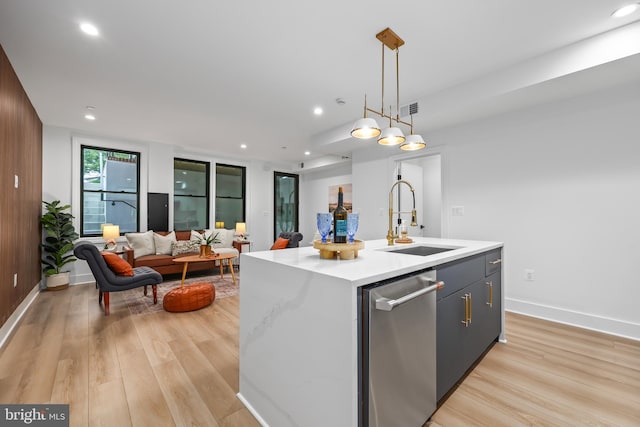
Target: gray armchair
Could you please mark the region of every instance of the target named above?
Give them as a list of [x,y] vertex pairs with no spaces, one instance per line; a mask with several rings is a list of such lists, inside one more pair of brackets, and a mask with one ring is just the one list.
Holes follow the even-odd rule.
[[287,248],[295,248],[299,247],[299,242],[303,239],[303,235],[299,232],[281,232],[279,236],[279,237],[290,240],[289,241],[287,245]]
[[96,285],[99,290],[99,305],[104,295],[104,305],[105,315],[109,315],[109,293],[127,290],[142,286],[144,286],[144,295],[147,295],[147,285],[152,285],[154,304],[157,304],[157,284],[162,283],[162,276],[156,271],[149,267],[139,267],[133,268],[134,276],[120,276],[115,274],[109,267],[100,252],[95,245],[89,242],[78,242],[74,248],[74,255],[80,259],[86,260],[96,281]]

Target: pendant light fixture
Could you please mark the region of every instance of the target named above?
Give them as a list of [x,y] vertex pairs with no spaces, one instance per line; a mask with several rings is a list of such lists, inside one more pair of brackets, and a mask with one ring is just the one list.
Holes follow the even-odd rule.
[[[379,145],[400,145],[400,149],[409,151],[425,148],[426,144],[421,136],[413,134],[413,117],[411,113],[411,122],[406,122],[400,119],[399,96],[399,47],[403,45],[404,41],[388,27],[375,36],[381,42],[382,52],[382,82],[381,87],[382,91],[381,98],[382,103],[381,110],[377,111],[368,107],[365,94],[364,113],[364,117],[355,122],[351,132],[351,136],[361,139],[366,139],[377,137]],[[396,113],[395,118],[392,114],[392,108],[390,105],[388,113],[385,112],[384,105],[384,81],[385,63],[384,58],[385,46],[391,50],[396,52]],[[382,130],[374,119],[366,116],[368,112],[375,114],[383,118],[389,119],[389,127]],[[410,126],[410,135],[406,137],[400,128],[393,124]]]
[[367,139],[379,136],[381,131],[377,123],[374,119],[367,117],[367,111],[366,94],[365,96],[364,118],[360,119],[355,123],[351,132],[351,135],[357,138],[363,139]]

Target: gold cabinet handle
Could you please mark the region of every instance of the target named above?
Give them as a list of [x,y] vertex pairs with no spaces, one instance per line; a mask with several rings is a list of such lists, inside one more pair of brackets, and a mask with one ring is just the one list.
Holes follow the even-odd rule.
[[471,293],[468,294],[469,306],[469,312],[468,323],[471,324],[472,320],[472,297]]
[[487,306],[488,304],[489,308],[492,308],[493,294],[493,285],[492,281],[487,282],[486,283],[489,287],[489,302],[485,302]]
[[460,322],[466,326],[464,327],[468,327],[468,295],[466,294],[462,297],[460,298],[464,300],[464,320]]
[[489,264],[494,265],[501,264],[502,260],[503,259],[499,258],[493,261],[490,261]]
[[465,308],[465,319],[461,322],[466,326],[464,327],[469,327],[469,326],[471,322],[471,294],[466,294],[460,298],[464,300]]

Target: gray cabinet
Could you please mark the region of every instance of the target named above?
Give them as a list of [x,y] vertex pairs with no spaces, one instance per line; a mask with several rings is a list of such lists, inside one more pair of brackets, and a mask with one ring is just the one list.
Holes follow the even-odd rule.
[[501,326],[501,250],[497,249],[438,267],[438,280],[445,281],[445,287],[438,292],[437,311],[437,397],[439,401],[461,379],[468,370],[500,334]]

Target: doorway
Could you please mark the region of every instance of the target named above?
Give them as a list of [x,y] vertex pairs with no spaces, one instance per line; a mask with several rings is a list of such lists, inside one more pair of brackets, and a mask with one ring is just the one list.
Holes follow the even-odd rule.
[[[409,227],[409,236],[435,237],[440,238],[442,234],[442,178],[441,157],[440,153],[431,155],[396,161],[396,175],[410,182],[416,189],[417,227]],[[394,202],[399,211],[410,211],[412,201],[408,196]]]
[[281,232],[285,231],[289,232],[298,230],[299,225],[298,221],[299,193],[299,176],[296,174],[292,174],[274,171],[274,240],[276,240]]

